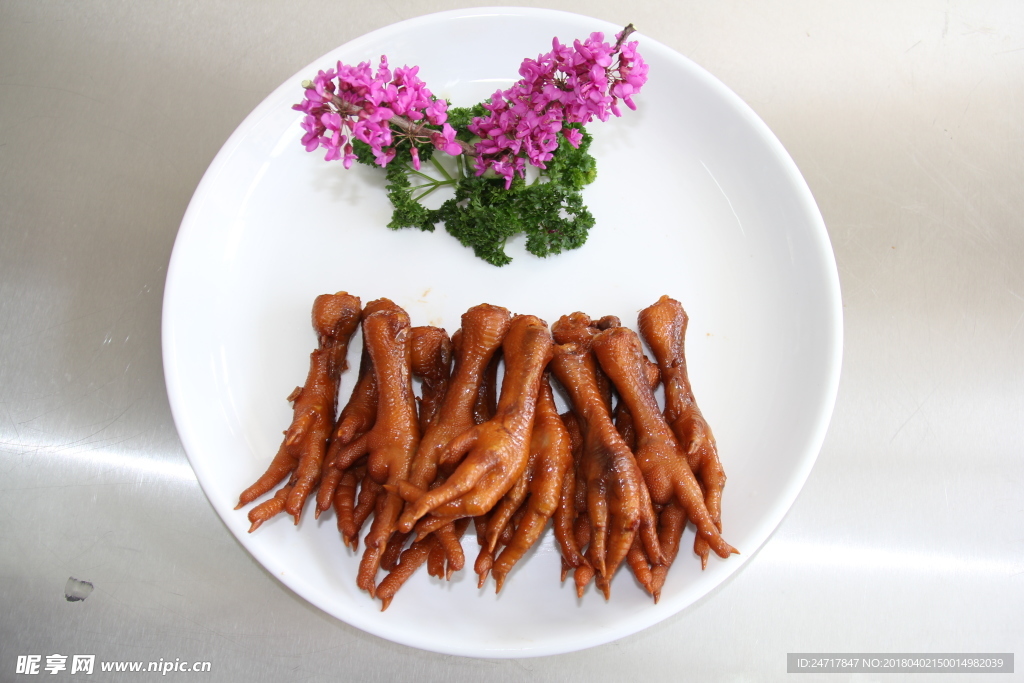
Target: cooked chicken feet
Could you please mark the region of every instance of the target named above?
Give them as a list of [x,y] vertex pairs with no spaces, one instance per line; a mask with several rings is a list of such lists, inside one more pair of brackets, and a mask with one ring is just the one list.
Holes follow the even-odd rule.
[[[496,591],[500,591],[506,576],[512,568],[538,539],[561,501],[564,479],[570,476],[573,460],[569,434],[557,411],[549,382],[545,379],[541,382],[531,443],[530,461],[522,479],[528,483],[528,497],[525,504],[527,510],[517,525],[511,540],[494,562],[492,571],[496,584]],[[499,535],[495,532],[488,540],[493,553]]]
[[[312,313],[319,344],[311,356],[306,385],[293,391],[294,418],[268,471],[240,496],[239,508],[287,480],[272,498],[250,510],[251,531],[282,511],[299,520],[304,501],[316,491],[316,514],[333,507],[344,544],[355,550],[362,525],[373,516],[355,582],[387,608],[400,588],[423,563],[431,576],[447,580],[466,563],[461,539],[472,517],[480,549],[475,565],[481,587],[492,574],[499,592],[511,570],[538,539],[551,518],[561,554],[563,582],[572,571],[578,597],[592,580],[608,600],[611,581],[621,563],[628,563],[641,585],[658,601],[688,520],[698,528],[694,548],[705,566],[711,549],[724,558],[737,551],[721,537],[721,494],[725,481],[714,439],[693,398],[682,348],[688,318],[677,301],[664,297],[640,313],[640,328],[658,362],[646,358],[639,337],[610,315],[595,321],[580,312],[560,318],[550,332],[545,321],[484,303],[469,310],[451,340],[442,328],[412,327],[407,313],[388,299],[377,299],[360,311],[358,299],[343,293],[318,297]],[[356,386],[336,422],[333,418],[349,337],[362,320],[363,352]],[[572,410],[558,415],[547,371],[565,388]],[[667,407],[662,413],[653,392],[664,381]],[[505,370],[496,401],[497,373],[503,360]],[[414,395],[412,377],[420,379],[421,396]],[[378,584],[377,575],[382,568],[390,573]]]
[[[293,420],[277,453],[267,470],[254,484],[241,493],[236,510],[266,493],[291,473],[287,496],[276,496],[281,503],[262,508],[261,513],[287,511],[298,524],[303,506],[309,494],[319,483],[329,434],[333,431],[340,374],[345,369],[349,339],[357,327],[361,311],[359,298],[342,291],[332,295],[321,295],[316,298],[312,311],[312,321],[318,337],[318,348],[310,355],[310,366],[305,385],[297,388],[289,397],[293,404]],[[252,531],[271,515],[257,515],[252,521]]]
[[[649,494],[634,456],[616,430],[612,421],[609,403],[596,361],[583,335],[572,333],[580,341],[557,345],[551,365],[555,375],[569,394],[582,433],[583,447],[579,464],[581,479],[585,482],[590,531],[590,542],[586,554],[589,563],[603,579],[602,591],[607,594],[607,583],[628,553],[635,535],[639,533],[649,557],[658,562],[662,557],[657,538],[657,525]],[[556,335],[561,325],[569,326],[579,332],[577,323],[564,317],[556,326]]]
[[[641,311],[638,320],[640,332],[654,354],[660,368],[665,388],[666,404],[665,417],[684,450],[689,463],[702,489],[706,507],[717,529],[721,532],[721,503],[726,477],[718,455],[716,443],[711,430],[697,406],[688,377],[685,355],[685,337],[688,318],[680,302],[663,295],[657,303]],[[708,540],[702,535],[698,535],[693,548],[702,560],[702,566],[706,567],[708,555]]]
[[546,323],[533,316],[516,316],[510,325],[503,344],[506,371],[495,416],[491,420],[473,427],[450,441],[441,454],[440,463],[463,461],[443,485],[420,496],[405,510],[399,522],[399,530],[409,531],[418,520],[432,511],[439,517],[454,518],[479,515],[489,510],[512,486],[522,474],[527,463],[538,392],[543,372],[551,356],[553,343]]
[[645,359],[639,337],[628,328],[616,327],[602,332],[595,337],[593,344],[595,354],[628,408],[636,429],[636,459],[642,471],[653,502],[659,505],[665,505],[674,500],[679,503],[696,526],[698,532],[719,556],[725,557],[738,552],[723,539],[705,505],[702,493],[683,451],[661,413],[647,376]]

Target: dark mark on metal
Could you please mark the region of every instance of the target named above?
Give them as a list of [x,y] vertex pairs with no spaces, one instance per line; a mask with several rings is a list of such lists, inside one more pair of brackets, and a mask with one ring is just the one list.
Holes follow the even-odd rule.
[[87,581],[81,581],[73,577],[69,577],[65,587],[65,597],[68,602],[73,602],[84,601],[90,595],[94,588],[93,584]]

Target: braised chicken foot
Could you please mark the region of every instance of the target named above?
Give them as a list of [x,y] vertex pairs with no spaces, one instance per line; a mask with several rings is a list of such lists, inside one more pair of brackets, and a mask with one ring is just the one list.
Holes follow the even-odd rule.
[[431,326],[412,327],[411,340],[411,369],[413,376],[422,379],[421,396],[417,398],[420,430],[424,435],[437,420],[442,403],[446,394],[450,378],[452,357],[452,344],[444,329]]
[[[506,369],[495,416],[491,420],[475,426],[456,437],[445,446],[439,457],[440,464],[462,461],[443,485],[424,494],[406,508],[399,522],[399,530],[408,531],[423,516],[433,511],[437,516],[454,518],[480,515],[489,510],[512,486],[522,474],[527,462],[537,399],[543,372],[551,357],[553,343],[546,323],[534,316],[515,316],[510,325],[502,345]],[[465,349],[468,337],[464,336],[462,344]]]
[[586,516],[585,482],[578,485],[579,464],[582,454],[583,440],[578,420],[571,410],[560,415],[568,436],[572,462],[570,469],[564,477],[558,506],[553,515],[553,531],[561,552],[561,582],[565,581],[569,571],[588,564],[582,553],[575,536],[575,526],[577,515]]
[[585,557],[600,576],[610,578],[624,559],[636,534],[640,532],[651,557],[660,558],[654,513],[640,472],[632,454],[615,429],[607,405],[601,395],[595,375],[596,365],[589,351],[575,343],[558,345],[551,365],[555,375],[568,392],[581,427],[583,446],[579,464],[579,473],[585,488],[590,538]]
[[[365,455],[368,476],[378,485],[393,485],[408,478],[411,461],[420,438],[415,398],[412,387],[410,335],[410,321],[404,310],[387,300],[378,300],[372,313],[362,318],[363,340],[371,361],[377,389],[376,419],[371,429],[340,450],[333,464],[343,471]],[[357,578],[357,585],[374,596],[376,574],[380,565],[381,557],[392,534],[403,503],[397,495],[386,489],[377,494],[371,528],[364,540],[365,547]]]
[[[657,360],[665,387],[666,408],[665,417],[684,450],[688,461],[702,489],[706,507],[717,529],[722,530],[721,503],[726,477],[720,461],[714,436],[697,405],[688,377],[685,355],[685,336],[689,317],[679,302],[663,295],[655,304],[641,311],[638,318],[639,330]],[[694,550],[700,557],[705,568],[708,556],[708,540],[699,533],[695,540]]]
[[361,310],[359,298],[342,291],[332,295],[320,295],[315,299],[312,310],[312,322],[318,338],[318,348],[312,352],[306,383],[292,392],[289,398],[293,403],[293,420],[275,457],[265,473],[240,495],[236,510],[263,495],[292,473],[288,494],[278,511],[287,511],[298,524],[303,506],[309,494],[319,483],[329,435],[333,431],[340,375],[347,365],[346,359],[350,337],[358,326]]
[[[525,512],[508,544],[494,562],[492,572],[496,585],[496,591],[500,591],[506,576],[513,567],[539,538],[547,523],[561,503],[564,480],[570,473],[573,462],[571,444],[569,434],[557,410],[549,381],[546,376],[541,383],[531,441],[531,456],[522,480],[528,481],[528,495]],[[492,552],[498,538],[496,533],[490,541]]]
[[683,451],[661,413],[647,378],[645,361],[639,337],[628,328],[619,327],[606,330],[595,337],[593,344],[595,354],[629,410],[636,427],[636,460],[643,473],[652,501],[659,505],[665,505],[674,500],[678,502],[714,551],[723,558],[738,552],[723,539],[705,505],[702,493]]
[[477,401],[484,372],[495,353],[500,347],[508,329],[511,317],[507,309],[482,303],[470,309],[462,316],[462,328],[458,335],[453,372],[435,421],[424,433],[416,453],[409,482],[424,490],[433,484],[437,476],[439,460],[444,449],[451,440],[470,430],[475,424],[473,411]]

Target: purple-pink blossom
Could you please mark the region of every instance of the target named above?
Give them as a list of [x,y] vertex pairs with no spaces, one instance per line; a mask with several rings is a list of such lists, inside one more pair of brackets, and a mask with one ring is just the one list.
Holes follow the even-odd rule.
[[619,100],[635,110],[632,98],[647,80],[648,67],[636,50],[637,42],[624,43],[624,33],[618,33],[615,45],[605,43],[603,33],[595,32],[585,41],[576,40],[571,47],[553,39],[551,52],[522,61],[519,72],[522,79],[508,89],[495,91],[486,107],[490,115],[475,118],[468,129],[482,139],[476,146],[478,175],[490,171],[506,179],[506,187],[510,186],[515,175],[523,176],[525,172],[524,158],[536,167],[545,168],[558,145],[557,135],[560,131],[575,148],[580,144],[583,133],[564,124],[587,124],[595,118],[605,122],[611,115],[620,116]]
[[[418,75],[418,67],[402,67],[390,70],[386,57],[382,57],[375,74],[367,61],[351,67],[338,61],[336,69],[320,70],[312,82],[307,82],[303,101],[292,108],[307,114],[300,125],[305,132],[301,142],[308,152],[323,147],[327,149],[325,160],[342,160],[346,169],[355,161],[352,144],[353,140],[359,140],[369,145],[378,164],[384,166],[395,157],[396,136],[418,142],[431,142],[451,154],[458,154],[462,149],[454,140],[454,131],[447,123],[447,102],[435,98]],[[412,149],[414,167],[419,168],[418,153],[414,145]],[[444,126],[440,134],[427,126]]]
[[[628,25],[610,45],[598,31],[567,46],[554,37],[551,51],[520,63],[520,80],[506,90],[498,90],[484,106],[489,114],[474,119],[467,128],[481,139],[475,146],[477,175],[489,172],[505,179],[508,188],[516,176],[525,177],[526,163],[544,169],[558,148],[560,136],[577,148],[584,137],[578,126],[620,115],[619,102],[635,110],[633,98],[647,81],[648,66],[636,50],[637,42],[624,42],[633,29]],[[410,140],[413,167],[421,168],[417,144],[430,143],[437,149],[456,156],[471,148],[456,139],[456,132],[447,121],[447,102],[435,98],[418,75],[419,66],[391,68],[383,55],[375,72],[368,61],[352,66],[338,62],[335,69],[321,70],[313,80],[305,83],[305,97],[292,108],[304,113],[301,141],[307,152],[326,147],[325,160],[341,160],[347,169],[355,160],[353,141],[366,142],[380,166],[385,166],[396,157],[397,142]]]

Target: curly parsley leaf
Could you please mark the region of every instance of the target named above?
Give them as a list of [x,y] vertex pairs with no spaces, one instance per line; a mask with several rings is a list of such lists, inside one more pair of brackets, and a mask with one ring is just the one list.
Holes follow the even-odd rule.
[[[411,228],[432,232],[438,222],[443,222],[447,231],[478,257],[496,266],[507,265],[512,259],[504,252],[508,238],[520,233],[526,233],[526,249],[535,256],[544,257],[582,246],[595,220],[584,204],[581,189],[596,178],[596,160],[588,153],[592,138],[583,127],[576,124],[582,133],[581,144],[575,149],[559,132],[559,146],[535,182],[527,183],[517,176],[507,190],[504,179],[474,176],[469,159],[460,168],[466,169],[467,176],[448,181],[423,182],[423,173],[413,170],[409,142],[398,143],[396,158],[386,166],[387,194],[394,208],[388,227],[392,229]],[[466,128],[471,120],[486,113],[481,104],[468,108],[455,107],[449,110],[448,122],[455,128],[459,139],[472,142],[474,136]],[[425,188],[454,184],[455,194],[434,210],[426,208],[419,200],[427,194]],[[354,151],[360,163],[378,166],[367,144],[355,141]],[[421,163],[427,163],[434,149],[426,144],[418,147]],[[410,176],[419,176],[415,185]]]
[[414,189],[405,168],[405,164],[391,163],[386,168],[386,178],[389,182],[386,186],[387,195],[394,208],[391,221],[386,226],[392,229],[399,229],[409,227],[415,227],[425,231],[433,231],[437,220],[436,212],[429,210],[414,198]]

